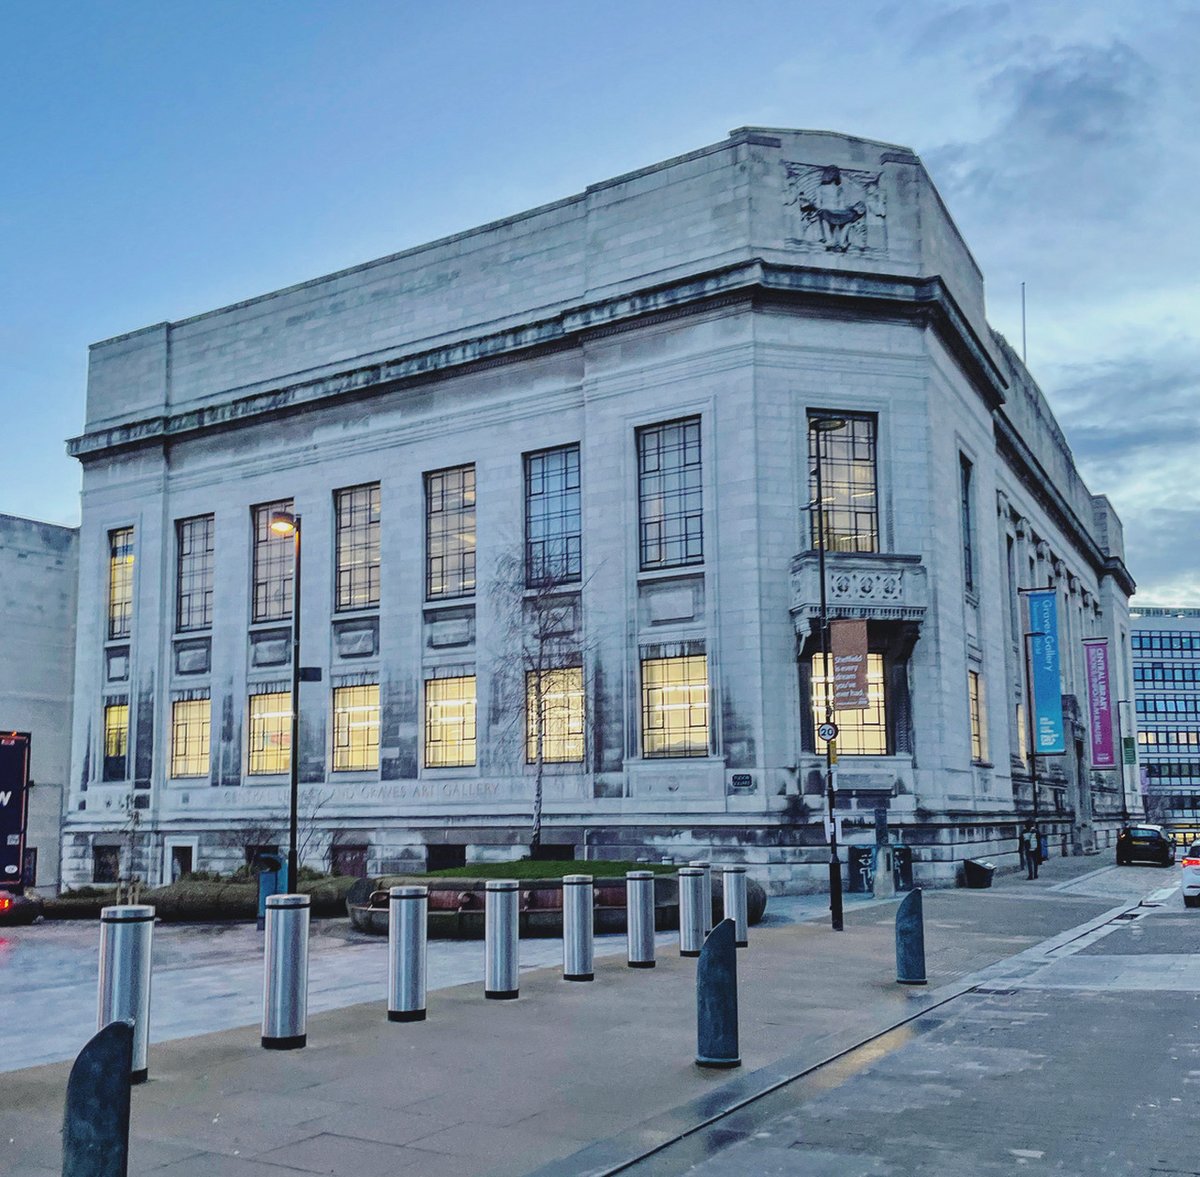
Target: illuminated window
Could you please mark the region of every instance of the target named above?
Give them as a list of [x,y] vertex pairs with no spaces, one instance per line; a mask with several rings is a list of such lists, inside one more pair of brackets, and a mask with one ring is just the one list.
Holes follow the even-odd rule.
[[642,569],[648,569],[695,564],[703,561],[703,515],[700,417],[640,429],[637,434],[639,501],[640,559]]
[[579,446],[570,446],[526,455],[526,582],[532,587],[580,580],[581,574],[581,511]]
[[580,666],[527,672],[527,759],[531,764],[537,761],[538,713],[538,695],[541,695],[541,717],[542,759],[548,763],[582,762],[584,758],[584,707],[583,672]]
[[248,775],[266,775],[290,772],[291,728],[291,692],[273,692],[249,695],[249,752]]
[[176,628],[180,631],[210,628],[212,624],[214,552],[214,516],[206,515],[177,522],[177,607]]
[[425,475],[426,494],[427,598],[464,596],[475,592],[476,566],[476,506],[475,469],[472,464]]
[[643,753],[645,757],[686,757],[707,756],[709,749],[709,712],[707,663],[705,654],[678,657],[646,659],[642,661]]
[[968,678],[972,760],[979,763],[986,762],[988,752],[984,687],[980,674],[975,671],[968,671]]
[[1028,758],[1028,733],[1026,723],[1025,709],[1023,703],[1017,703],[1015,710],[1015,720],[1018,736],[1018,754],[1022,763],[1026,763]]
[[379,685],[339,686],[333,690],[333,758],[332,767],[334,771],[371,771],[379,767],[379,726],[380,718]]
[[127,779],[127,769],[129,726],[129,708],[127,703],[107,703],[104,708],[104,751],[102,780],[107,781],[122,781]]
[[336,533],[335,549],[336,610],[343,611],[378,605],[380,598],[380,487],[377,483],[336,491],[335,496]]
[[429,680],[425,683],[426,699],[425,767],[471,766],[476,763],[476,677],[472,676]]
[[174,701],[172,707],[171,778],[208,776],[210,769],[211,702],[207,699]]
[[[867,653],[867,685],[868,707],[860,710],[838,710],[834,716],[838,729],[836,747],[839,755],[887,755],[886,713],[882,654]],[[812,712],[814,729],[823,722],[825,709],[824,698],[825,684],[823,655],[818,653],[812,657]],[[817,750],[823,752],[826,744],[817,737]]]
[[109,532],[108,639],[126,638],[130,636],[133,596],[134,528],[128,527]]
[[[810,470],[810,501],[817,501],[816,467],[819,444],[821,459],[821,473],[827,551],[874,552],[879,550],[876,465],[876,422],[874,416],[813,412],[810,417],[838,416],[846,422],[844,428],[821,433],[810,428],[808,437]],[[820,546],[820,538],[815,536],[818,513],[813,511],[814,548]]]
[[293,596],[294,536],[274,534],[269,526],[272,515],[279,511],[293,513],[293,500],[289,499],[252,507],[253,531],[253,595],[252,620],[256,622],[279,620],[291,617]]

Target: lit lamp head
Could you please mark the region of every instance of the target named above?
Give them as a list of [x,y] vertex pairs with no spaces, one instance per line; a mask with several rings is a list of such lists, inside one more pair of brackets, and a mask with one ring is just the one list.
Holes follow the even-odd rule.
[[299,524],[298,516],[292,513],[284,511],[277,511],[272,514],[269,523],[269,529],[275,535],[281,537],[290,537],[297,532]]

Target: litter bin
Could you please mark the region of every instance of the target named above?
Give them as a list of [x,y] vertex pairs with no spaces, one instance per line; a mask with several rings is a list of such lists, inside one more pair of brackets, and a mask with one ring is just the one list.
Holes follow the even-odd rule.
[[967,859],[963,864],[965,886],[969,888],[991,888],[995,867],[993,863]]
[[265,930],[266,899],[282,891],[280,876],[282,869],[282,861],[277,855],[259,853],[255,857],[252,868],[258,877],[257,930]]

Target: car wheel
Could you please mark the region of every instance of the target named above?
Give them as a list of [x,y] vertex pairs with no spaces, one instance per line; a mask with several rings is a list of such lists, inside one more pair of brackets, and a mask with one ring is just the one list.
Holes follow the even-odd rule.
[[1128,860],[1118,856],[1116,860],[1116,866],[1123,866],[1128,865]]
[[1184,895],[1183,898],[1184,906],[1188,908],[1194,908],[1200,905],[1200,895],[1194,896]]

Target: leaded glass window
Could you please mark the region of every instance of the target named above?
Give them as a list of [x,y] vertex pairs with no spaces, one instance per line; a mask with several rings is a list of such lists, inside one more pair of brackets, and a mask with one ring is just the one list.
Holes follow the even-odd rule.
[[527,455],[525,460],[526,474],[526,583],[532,587],[576,581],[581,578],[581,524],[580,453],[577,445]]
[[378,684],[337,687],[333,691],[333,734],[332,771],[373,771],[379,767],[380,696]]
[[380,598],[380,525],[381,509],[380,486],[375,483],[336,491],[335,496],[335,557],[336,607],[338,611],[358,609],[378,605]]
[[543,763],[581,762],[584,758],[584,705],[583,672],[581,667],[566,667],[527,672],[527,759],[529,763],[536,763],[539,726],[538,697],[540,693],[540,724]]
[[[876,450],[876,418],[872,415],[818,412],[810,414],[810,422],[817,417],[838,417],[846,421],[843,428],[824,432],[809,428],[810,498],[815,504],[818,499],[816,469],[819,454],[820,460],[826,551],[874,552],[879,550]],[[812,512],[814,547],[821,546],[817,533],[818,512]]]
[[474,465],[426,474],[426,506],[427,598],[461,597],[474,593],[476,577],[476,490]]
[[291,617],[293,604],[294,536],[275,534],[270,527],[271,518],[277,512],[294,513],[293,500],[288,499],[260,505],[252,509],[254,533],[253,562],[253,599],[252,618],[254,622],[279,620]]
[[709,700],[706,655],[643,659],[642,663],[643,755],[647,757],[696,757],[709,755]]
[[130,636],[133,598],[134,544],[134,528],[128,527],[109,531],[108,594],[108,639],[126,638]]
[[176,628],[181,631],[211,628],[213,615],[214,531],[214,518],[212,514],[177,521],[177,605]]
[[210,770],[211,726],[211,701],[207,699],[177,700],[172,705],[171,778],[206,777]]
[[703,514],[700,417],[696,417],[640,429],[637,434],[639,489],[639,527],[640,561],[643,570],[701,563],[703,559]]
[[248,775],[284,774],[290,771],[291,737],[291,693],[286,691],[250,694],[249,701]]
[[474,765],[476,761],[476,677],[472,676],[427,680],[426,685],[425,767],[449,767]]

